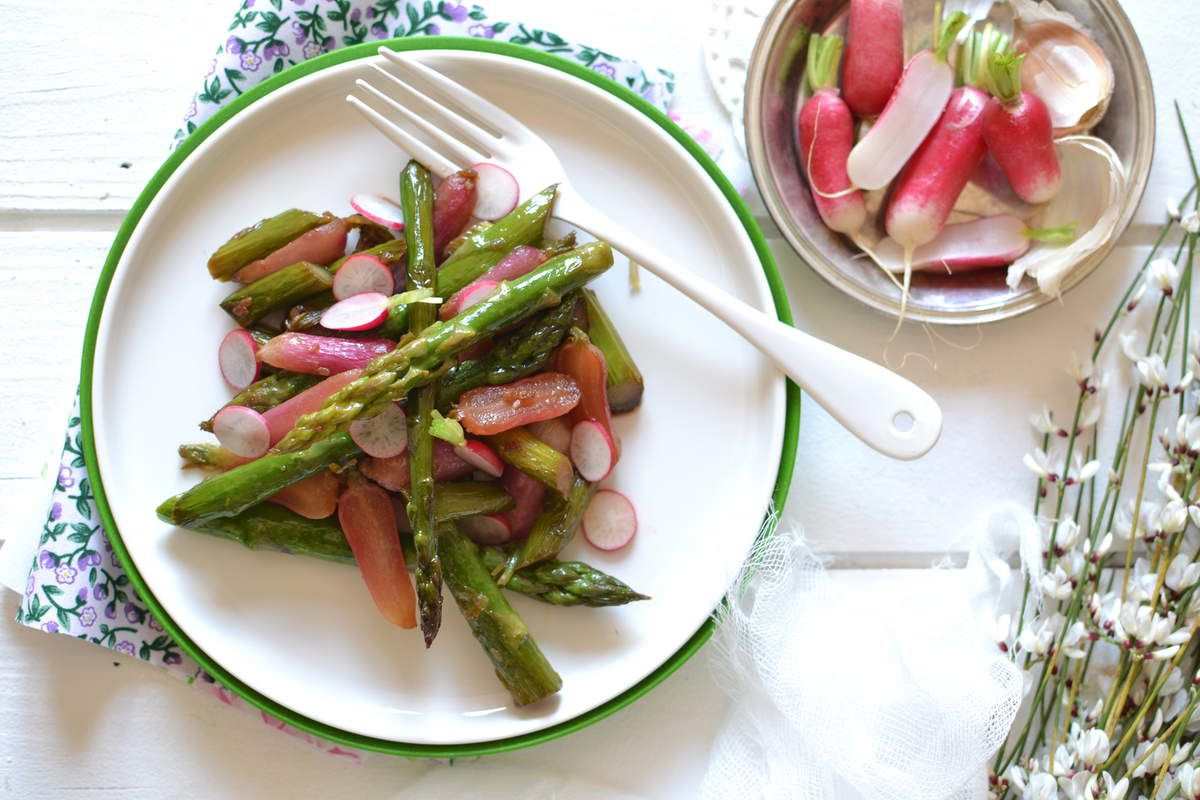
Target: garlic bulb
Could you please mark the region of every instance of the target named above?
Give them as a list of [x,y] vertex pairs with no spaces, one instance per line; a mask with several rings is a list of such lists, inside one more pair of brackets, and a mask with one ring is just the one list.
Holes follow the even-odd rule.
[[1114,72],[1110,61],[1102,49],[1074,17],[1056,9],[1047,2],[1036,3],[1031,0],[1008,0],[1015,14],[1014,43],[1017,51],[1026,55],[1021,74],[1024,88],[1036,94],[1048,105],[1056,137],[1085,132],[1098,125],[1107,109],[1114,87]]

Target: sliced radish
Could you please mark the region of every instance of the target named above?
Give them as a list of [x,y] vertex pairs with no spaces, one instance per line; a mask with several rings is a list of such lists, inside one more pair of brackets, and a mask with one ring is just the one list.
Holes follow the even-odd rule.
[[271,433],[271,444],[275,444],[292,429],[299,418],[319,410],[328,398],[361,375],[361,370],[356,369],[346,371],[327,378],[280,404],[264,412],[264,416]]
[[477,280],[454,295],[440,308],[439,315],[442,320],[448,320],[489,297],[499,288],[499,282],[491,280]]
[[513,537],[519,539],[525,538],[530,532],[535,521],[542,511],[547,490],[539,481],[514,467],[508,466],[504,471],[501,481],[503,488],[514,499],[514,506],[504,514],[511,528]]
[[628,545],[636,533],[638,526],[636,512],[630,500],[619,492],[609,489],[602,489],[596,492],[582,518],[582,531],[588,542],[600,550],[613,551]]
[[222,340],[218,349],[218,360],[221,373],[226,382],[232,387],[239,390],[243,390],[259,378],[261,366],[257,358],[258,346],[251,334],[243,329],[237,329],[228,333]]
[[519,185],[514,176],[505,169],[494,164],[483,162],[471,166],[477,176],[476,186],[477,198],[474,210],[475,217],[485,220],[496,220],[512,211],[519,201]]
[[390,295],[394,289],[394,280],[392,271],[379,257],[369,254],[361,253],[350,256],[337,271],[332,282],[332,291],[335,298],[341,300],[360,294],[374,292]]
[[366,330],[379,326],[387,319],[389,310],[388,295],[380,292],[366,292],[347,297],[326,309],[320,319],[321,326],[331,330],[356,331]]
[[479,515],[458,520],[458,525],[465,534],[476,543],[484,546],[499,545],[506,543],[512,538],[512,531],[507,520],[500,514]]
[[376,223],[396,231],[402,231],[404,227],[404,217],[402,207],[393,200],[383,195],[366,193],[360,193],[353,196],[350,200],[350,205],[354,210]]
[[227,406],[217,413],[213,419],[212,431],[222,446],[238,456],[253,459],[265,455],[270,445],[270,430],[266,421],[262,414],[245,406]]
[[500,477],[504,470],[504,463],[492,448],[484,442],[469,438],[464,445],[454,448],[454,453],[463,460],[492,477]]
[[466,392],[459,397],[454,414],[467,431],[475,435],[491,435],[524,425],[561,416],[576,406],[580,399],[580,389],[575,380],[569,376],[557,373],[541,373],[508,384],[481,387]]
[[571,441],[571,426],[563,417],[533,423],[527,426],[528,430],[535,436],[560,453],[567,454],[569,450]]
[[613,441],[602,423],[590,419],[579,422],[573,427],[569,452],[571,460],[582,477],[589,482],[598,482],[610,473],[617,460],[617,453]]
[[366,338],[356,339],[288,332],[276,335],[260,348],[258,355],[260,361],[288,371],[327,376],[353,369],[364,367],[377,357],[392,351],[397,346],[394,341],[379,338],[371,339]]
[[407,449],[407,421],[405,413],[398,403],[392,403],[383,411],[377,415],[366,419],[358,419],[350,423],[348,431],[351,438],[367,455],[378,458],[389,458],[399,455]]

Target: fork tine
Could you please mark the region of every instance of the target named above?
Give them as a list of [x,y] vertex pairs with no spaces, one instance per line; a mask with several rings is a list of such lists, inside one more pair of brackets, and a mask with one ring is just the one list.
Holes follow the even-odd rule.
[[[486,160],[491,157],[491,152],[479,142],[470,140],[477,137],[461,137],[468,140],[464,142],[441,129],[422,116],[368,83],[362,82],[363,86],[445,146],[453,150],[467,164]],[[395,85],[402,88],[407,94],[423,102],[437,111],[442,110],[437,104],[378,65],[372,64],[373,68]]]
[[451,79],[418,61],[381,46],[379,54],[402,68],[418,74],[429,83],[434,85],[453,100],[456,108],[446,109],[494,141],[504,137],[528,133],[528,127],[495,105]]
[[373,126],[394,143],[414,156],[434,173],[443,178],[457,171],[457,167],[440,154],[393,123],[362,100],[354,95],[347,95],[347,101],[366,117]]

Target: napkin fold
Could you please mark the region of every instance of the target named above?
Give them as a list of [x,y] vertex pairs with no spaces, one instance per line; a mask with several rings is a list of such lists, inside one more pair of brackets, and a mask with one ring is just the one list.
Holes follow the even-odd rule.
[[[524,24],[491,19],[481,7],[448,0],[243,0],[175,136],[176,146],[224,105],[262,81],[298,63],[345,46],[396,37],[450,35],[506,41],[569,58],[628,87],[665,112],[674,94],[674,75],[665,69],[648,67],[591,46],[569,42],[554,33]],[[259,713],[217,682],[185,654],[138,597],[113,550],[95,505],[89,469],[83,454],[78,401],[76,397],[57,464],[49,466],[54,478],[48,511],[38,514],[39,531],[10,534],[0,552],[0,581],[22,595],[15,621],[48,633],[67,635],[161,667],[232,706]],[[303,739],[332,754],[356,760],[365,754],[318,740],[262,713],[263,723]]]

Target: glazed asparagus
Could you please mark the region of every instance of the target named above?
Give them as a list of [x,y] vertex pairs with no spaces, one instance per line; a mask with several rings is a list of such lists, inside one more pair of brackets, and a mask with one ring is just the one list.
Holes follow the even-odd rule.
[[[322,376],[288,372],[277,372],[255,382],[234,396],[225,406],[238,405],[248,407],[261,413],[277,406],[320,381]],[[213,416],[198,425],[202,430],[211,432]]]
[[[549,604],[566,607],[573,606],[604,607],[621,605],[650,598],[637,592],[621,581],[583,562],[549,559],[516,571],[503,588],[525,595]],[[494,573],[506,564],[508,554],[498,547],[480,548],[485,566]]]
[[324,267],[306,262],[299,262],[272,273],[233,292],[219,304],[240,325],[247,327],[273,311],[290,307],[303,300],[330,289],[333,278],[332,274]]
[[[436,378],[408,397],[408,438],[410,478],[409,497],[406,509],[411,526],[416,555],[415,584],[418,601],[419,622],[427,649],[431,645],[440,627],[442,576],[438,553],[434,509],[434,481],[432,473],[433,441],[429,431],[438,389]],[[437,270],[435,262],[433,219],[433,188],[430,173],[416,161],[409,161],[401,173],[400,193],[406,228],[408,289],[437,291]],[[437,319],[437,306],[421,302],[409,312],[409,332],[415,336]]]
[[635,409],[640,403],[644,388],[643,377],[619,334],[592,291],[585,288],[583,295],[588,317],[588,332],[590,340],[603,353],[607,367],[607,395],[612,413],[623,413]]
[[571,489],[574,478],[574,472],[569,458],[539,439],[522,426],[487,437],[488,442],[504,462],[520,470],[560,495],[566,495]]
[[270,254],[308,231],[334,219],[331,215],[320,215],[296,209],[289,209],[240,231],[218,249],[208,260],[208,269],[211,276],[219,280],[228,280],[243,267]]
[[577,477],[566,498],[551,496],[544,509],[535,522],[528,537],[518,550],[510,555],[497,582],[502,586],[506,585],[518,570],[540,562],[555,558],[562,549],[573,537],[577,531],[584,512],[597,489],[597,485]]

